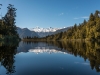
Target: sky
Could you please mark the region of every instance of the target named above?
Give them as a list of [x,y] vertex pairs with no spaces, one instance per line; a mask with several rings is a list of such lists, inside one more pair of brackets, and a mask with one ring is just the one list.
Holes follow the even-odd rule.
[[12,4],[17,9],[16,14],[17,15],[16,20],[16,25],[17,27],[26,28],[26,27],[29,28],[34,28],[38,26],[39,27],[46,28],[50,27],[57,28],[68,27],[72,26],[76,23],[77,24],[81,23],[85,20],[84,19],[88,20],[90,15],[90,13],[95,13],[96,10],[100,10],[100,0],[0,0],[0,4],[2,4],[0,11],[0,15],[4,16],[6,14],[7,10],[7,8],[8,4]]

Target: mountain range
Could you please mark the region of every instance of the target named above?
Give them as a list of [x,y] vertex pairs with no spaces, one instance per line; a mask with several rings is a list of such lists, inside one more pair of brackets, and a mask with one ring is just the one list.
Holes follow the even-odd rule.
[[36,36],[37,37],[45,37],[46,36],[55,34],[66,31],[66,29],[67,31],[69,27],[57,28],[51,28],[53,27],[46,28],[42,28],[38,27],[30,29],[26,28],[23,28],[17,27],[17,33],[19,34],[20,38],[23,38],[28,36],[32,37]]
[[60,28],[56,28],[48,27],[50,28],[45,28],[35,27],[37,28],[33,28],[29,30],[34,31],[40,36],[38,37],[46,37],[46,36],[55,34],[66,31],[68,28],[66,27]]
[[32,37],[36,36],[39,37],[37,33],[35,31],[31,31],[27,28],[23,28],[17,27],[17,33],[18,33],[20,38],[23,38],[28,36]]

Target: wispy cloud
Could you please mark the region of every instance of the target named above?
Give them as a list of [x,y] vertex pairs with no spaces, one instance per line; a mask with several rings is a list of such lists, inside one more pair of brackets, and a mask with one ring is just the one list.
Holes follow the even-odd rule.
[[85,62],[84,63],[78,62],[73,62],[76,64],[88,65],[90,64]]
[[64,13],[60,13],[59,16],[64,15]]
[[80,62],[73,62],[77,64]]
[[72,19],[88,19],[90,17],[86,16],[81,17],[78,18],[76,17]]
[[81,63],[84,65],[89,65],[89,63]]
[[76,19],[80,19],[78,18],[73,18]]
[[82,16],[84,17],[80,17],[86,19],[90,17],[87,16]]

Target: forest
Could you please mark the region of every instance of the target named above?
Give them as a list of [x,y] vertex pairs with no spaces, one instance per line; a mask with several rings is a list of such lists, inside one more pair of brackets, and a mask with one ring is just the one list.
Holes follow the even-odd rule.
[[88,21],[84,20],[83,23],[77,24],[79,25],[76,24],[74,25],[64,32],[61,32],[57,34],[53,35],[49,35],[45,37],[41,38],[35,37],[26,37],[22,39],[24,40],[28,40],[29,41],[30,40],[37,41],[35,40],[39,41],[37,40],[44,41],[48,41],[61,40],[65,40],[63,41],[68,40],[77,40],[81,39],[84,40],[95,41],[100,39],[100,11],[96,10],[94,14],[92,13],[90,14],[89,19]]
[[[7,8],[7,12],[4,17],[1,17],[0,22],[0,41],[15,41],[15,40],[19,41],[20,40],[19,36],[17,32],[17,28],[15,24],[16,22],[15,23],[16,11],[18,9],[14,8],[14,5],[9,4]],[[1,4],[0,4],[1,6],[3,5]]]

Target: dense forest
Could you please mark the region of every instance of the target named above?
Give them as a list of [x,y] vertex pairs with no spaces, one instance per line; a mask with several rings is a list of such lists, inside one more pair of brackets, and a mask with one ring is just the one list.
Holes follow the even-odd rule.
[[95,11],[94,15],[93,13],[91,13],[88,21],[84,20],[83,23],[82,23],[78,25],[76,23],[73,27],[69,28],[66,32],[62,32],[55,35],[45,37],[48,39],[53,39],[58,40],[65,39],[63,40],[70,39],[80,39],[93,40],[100,39],[100,15],[99,17],[100,11],[96,10],[98,11]]
[[90,14],[89,19],[88,21],[84,20],[82,24],[81,22],[79,25],[76,24],[68,29],[67,31],[58,33],[59,34],[51,35],[47,36],[42,38],[34,37],[33,38],[29,37],[24,38],[24,40],[29,40],[29,39],[37,41],[35,40],[60,40],[75,39],[76,40],[77,39],[92,40],[92,41],[97,40],[99,40],[100,38],[100,11],[96,10],[94,14],[92,13]]
[[[20,40],[19,35],[17,33],[17,28],[15,24],[16,10],[14,7],[14,5],[9,4],[7,8],[7,12],[4,17],[1,17],[0,22],[0,40],[3,41],[1,40],[6,41],[8,41],[15,40],[13,41],[18,40],[16,41]],[[2,7],[2,4],[1,5]]]

